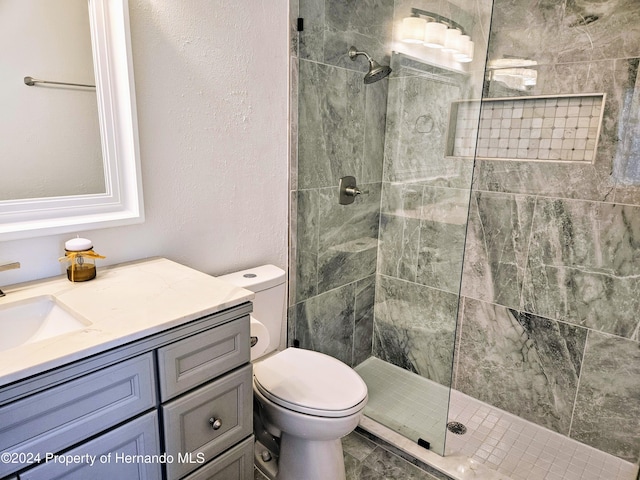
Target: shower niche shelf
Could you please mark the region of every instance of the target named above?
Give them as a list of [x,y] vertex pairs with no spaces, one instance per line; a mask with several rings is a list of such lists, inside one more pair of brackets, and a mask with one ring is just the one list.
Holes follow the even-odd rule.
[[451,106],[446,148],[446,157],[473,157],[486,160],[502,160],[592,164],[595,159],[606,97],[604,93],[494,98],[453,102]]

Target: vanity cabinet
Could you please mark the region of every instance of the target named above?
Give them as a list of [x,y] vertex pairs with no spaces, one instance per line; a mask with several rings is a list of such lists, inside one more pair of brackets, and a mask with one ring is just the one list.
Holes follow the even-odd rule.
[[125,479],[130,480],[161,479],[161,464],[153,461],[148,462],[136,459],[152,458],[160,455],[159,446],[157,413],[152,411],[79,446],[63,454],[65,458],[73,458],[74,462],[68,465],[63,462],[45,462],[20,474],[20,480],[49,480],[53,479],[76,480],[90,479],[97,480],[104,480]]
[[83,479],[148,479],[248,480],[253,478],[252,369],[250,362],[249,317],[252,304],[246,303],[216,314],[202,318],[0,388],[0,452],[12,455],[11,461],[0,461],[0,479],[14,480]]
[[[252,434],[252,367],[249,363],[249,353],[236,347],[241,343],[250,349],[250,339],[244,322],[235,321],[174,343],[158,350],[158,359],[160,394],[163,402],[161,408],[166,452],[176,458],[181,454],[191,458],[192,462],[174,462],[166,464],[167,480],[176,480],[193,471],[202,463],[212,459],[223,451]],[[213,377],[217,377],[213,382],[205,383]]]

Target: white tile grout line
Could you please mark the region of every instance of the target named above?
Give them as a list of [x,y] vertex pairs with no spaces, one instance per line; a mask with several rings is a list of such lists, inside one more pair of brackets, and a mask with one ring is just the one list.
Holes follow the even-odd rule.
[[[461,422],[467,426],[468,432],[463,437],[447,433],[446,457],[441,456],[417,446],[415,439],[405,437],[372,419],[364,417],[360,426],[438,469],[460,480],[473,479],[552,480],[635,480],[638,466],[581,443],[475,399],[455,390],[451,390],[449,420]],[[420,413],[431,409],[438,410],[437,405],[428,406],[423,403],[401,403],[402,399],[409,399],[406,391],[399,391],[407,385],[414,392],[420,392],[419,398],[433,398],[443,387],[436,383],[400,369],[372,356],[358,370],[370,387],[372,406],[384,409],[383,418],[393,424],[402,424],[403,418],[394,418],[398,411],[411,410],[405,420],[413,427],[422,418],[423,429],[429,422]],[[377,392],[389,394],[391,404],[382,402],[376,406]],[[436,420],[429,423],[443,429],[443,423]],[[407,426],[406,432],[414,429]]]

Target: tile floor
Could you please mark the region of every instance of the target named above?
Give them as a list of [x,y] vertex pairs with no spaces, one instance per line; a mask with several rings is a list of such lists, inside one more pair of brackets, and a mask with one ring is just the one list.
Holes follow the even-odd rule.
[[[421,469],[357,432],[354,432],[343,439],[343,447],[347,480],[441,480],[449,478],[443,475],[434,476]],[[259,471],[255,470],[255,480],[268,480]]]

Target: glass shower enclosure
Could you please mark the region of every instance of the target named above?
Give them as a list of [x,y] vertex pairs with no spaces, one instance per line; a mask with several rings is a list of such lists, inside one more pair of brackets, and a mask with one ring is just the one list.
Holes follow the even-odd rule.
[[[291,15],[304,20],[294,42],[294,82],[297,87],[293,170],[292,175],[292,254],[289,319],[290,341],[297,340],[300,346],[327,353],[356,368],[369,387],[369,403],[364,414],[443,455],[466,227],[473,166],[473,150],[462,152],[454,128],[466,131],[466,141],[474,143],[480,108],[470,108],[460,115],[451,108],[457,102],[481,98],[486,44],[491,5],[476,5],[471,12],[446,1],[364,1],[354,2],[303,0],[293,6]],[[473,40],[475,49],[474,62],[458,62],[452,52],[403,41],[403,19],[409,17],[444,24]],[[393,70],[390,76],[372,83],[363,83],[370,64],[364,58],[349,58],[348,51],[352,45]],[[353,175],[363,193],[351,205],[339,205],[339,179]]]
[[[294,0],[291,4],[292,46],[291,201],[288,342],[336,357],[356,369],[369,386],[369,402],[364,414],[440,454],[444,454],[451,392],[460,393],[634,464],[640,457],[640,391],[636,380],[640,374],[638,310],[640,306],[640,145],[640,11],[635,0],[605,0],[597,8],[590,2],[529,2],[525,0]],[[364,56],[349,57],[351,46],[393,70],[390,75],[372,83],[363,82],[371,65]],[[350,205],[339,204],[340,178],[354,176],[361,193]],[[449,50],[446,31],[450,37],[474,42],[470,59]],[[434,28],[445,48],[435,48],[429,32]]]

